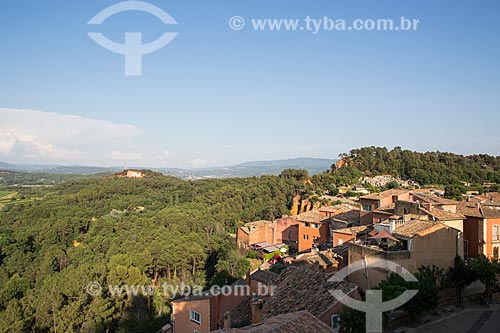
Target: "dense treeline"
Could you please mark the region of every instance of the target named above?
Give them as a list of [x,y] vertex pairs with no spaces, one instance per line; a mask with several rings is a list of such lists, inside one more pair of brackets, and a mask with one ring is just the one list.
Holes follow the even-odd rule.
[[345,183],[356,182],[359,175],[374,176],[384,174],[390,174],[405,179],[413,180],[422,185],[437,184],[447,185],[465,182],[476,184],[481,184],[485,182],[491,182],[500,183],[500,156],[491,156],[484,154],[465,156],[442,152],[429,152],[423,153],[406,150],[397,147],[389,151],[387,148],[375,147],[367,147],[351,150],[349,154],[341,154],[341,158],[348,164],[338,169],[332,165],[331,174],[336,177],[340,177],[344,174],[349,174],[353,177],[341,178]]
[[168,321],[168,302],[170,295],[164,295],[161,289],[148,296],[131,298],[124,295],[113,296],[106,292],[93,297],[86,293],[86,287],[90,281],[97,281],[106,290],[108,285],[141,285],[160,286],[164,283],[175,284],[181,281],[189,285],[204,285],[228,283],[245,273],[249,261],[240,257],[230,234],[239,222],[266,218],[271,219],[287,213],[293,196],[301,192],[304,184],[293,178],[272,176],[256,178],[213,180],[190,182],[150,173],[142,179],[117,178],[74,180],[57,186],[42,198],[5,206],[0,214],[0,301],[0,332],[154,332]]

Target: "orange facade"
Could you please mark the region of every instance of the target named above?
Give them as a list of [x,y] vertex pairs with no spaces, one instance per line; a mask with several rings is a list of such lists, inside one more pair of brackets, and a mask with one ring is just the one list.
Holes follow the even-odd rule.
[[248,223],[244,226],[238,228],[237,233],[237,243],[239,248],[249,249],[254,244],[263,242],[267,242],[270,244],[277,244],[284,243],[291,247],[298,248],[298,243],[299,239],[298,234],[298,227],[299,223],[298,220],[292,217],[285,216],[274,221],[267,223],[261,223],[257,225],[253,223]]
[[355,236],[351,235],[353,234],[339,233],[335,232],[335,229],[333,232],[333,245],[334,247],[337,246],[344,244],[355,239]]
[[498,260],[500,257],[499,253],[500,249],[500,217],[495,219],[484,219],[483,231],[484,237],[484,241],[483,250],[484,255],[490,259]]
[[313,244],[319,245],[327,243],[329,238],[329,223],[316,223],[300,222],[298,229],[299,230],[298,250],[299,252],[308,250],[312,248]]
[[378,215],[374,214],[374,211],[382,207],[387,206],[399,200],[408,201],[410,200],[410,191],[403,191],[389,190],[376,194],[371,194],[360,198],[361,209],[360,214],[360,225],[368,225],[378,223],[382,220],[386,218],[384,215]]
[[247,293],[241,291],[234,291],[238,288],[233,285],[233,293],[226,295],[222,294],[204,297],[196,300],[196,296],[192,296],[188,299],[182,299],[172,302],[173,333],[192,333],[197,331],[200,333],[208,333],[218,329],[219,324],[223,319],[224,314],[228,311],[232,310],[248,297]]

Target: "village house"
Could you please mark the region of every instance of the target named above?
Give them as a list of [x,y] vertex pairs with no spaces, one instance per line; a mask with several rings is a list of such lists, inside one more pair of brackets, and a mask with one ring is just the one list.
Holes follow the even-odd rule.
[[432,194],[410,193],[410,200],[398,200],[385,206],[379,208],[373,211],[373,216],[377,223],[383,223],[387,220],[392,221],[398,221],[402,222],[414,219],[425,220],[431,220],[443,223],[458,230],[463,233],[464,229],[463,223],[465,216],[457,212],[457,202],[439,197]]
[[[459,256],[463,257],[463,246],[462,233],[458,230],[448,226],[443,223],[430,220],[412,220],[401,224],[390,234],[382,224],[376,225],[376,229],[370,233],[371,242],[353,241],[348,243],[348,264],[363,260],[383,259],[392,261],[404,267],[411,272],[416,272],[419,266],[435,266],[445,269],[453,266],[455,257]],[[376,285],[386,278],[387,273],[376,270],[370,270],[369,278],[362,272],[355,272],[350,275],[350,280],[356,283],[363,289]]]
[[399,200],[403,200],[410,201],[410,191],[406,190],[396,190],[392,189],[394,190],[389,190],[378,193],[374,193],[360,197],[361,210],[360,215],[360,225],[368,225],[380,222],[387,217],[385,215],[379,216],[373,212],[377,210],[382,207],[386,207],[394,203]]
[[263,304],[263,316],[264,320],[289,312],[306,311],[327,325],[337,329],[343,305],[327,291],[331,290],[341,290],[350,297],[361,300],[357,285],[351,282],[345,281],[339,282],[331,282],[327,280],[332,276],[317,267],[311,266],[296,267],[292,266],[279,275],[273,297]]
[[218,324],[222,319],[224,313],[233,309],[239,304],[249,297],[240,291],[236,292],[236,286],[241,286],[242,282],[232,285],[233,292],[227,296],[223,294],[211,295],[208,291],[202,295],[189,295],[171,302],[172,310],[171,323],[172,329],[172,333],[191,333],[196,332],[203,333],[207,333],[218,328]]
[[366,231],[367,233],[368,227],[369,226],[354,226],[356,227],[344,228],[340,229],[332,230],[332,239],[333,245],[334,247],[342,245],[348,242],[357,240],[358,239],[358,235],[364,235]]
[[246,278],[246,282],[249,287],[250,285],[250,291],[252,295],[256,295],[263,296],[272,295],[273,291],[273,287],[274,285],[273,280],[279,275],[269,270],[263,270],[259,268],[253,273],[247,272]]
[[222,332],[243,333],[245,332],[250,333],[274,333],[278,332],[295,333],[315,332],[320,333],[332,333],[336,332],[332,328],[315,317],[307,311],[297,311],[299,312],[284,313],[267,319],[263,319],[261,323],[255,324],[240,328],[230,328],[214,331],[212,333]]
[[288,257],[284,259],[284,262],[289,265],[302,266],[316,266],[320,267],[324,271],[330,273],[338,271],[339,265],[339,259],[337,255],[330,249],[325,250],[321,251],[317,248],[316,250],[309,252],[302,253],[292,257]]
[[330,236],[330,218],[323,215],[316,210],[312,210],[298,215],[297,220],[299,221],[298,232],[298,252],[309,250],[314,246],[316,247],[324,244],[328,244]]
[[298,243],[299,221],[293,217],[285,216],[274,221],[261,220],[247,223],[237,229],[237,243],[239,248],[248,250],[255,244],[267,242],[270,245],[282,244],[283,243],[298,250]]
[[[230,312],[242,307],[249,306],[248,300],[254,297],[261,297],[265,299],[273,294],[273,281],[278,274],[265,270],[259,269],[252,273],[248,272],[244,279],[240,279],[229,287],[231,292],[226,292],[214,295],[208,291],[200,295],[189,295],[178,299],[171,302],[172,306],[172,316],[171,321],[172,333],[191,333],[196,332],[203,333],[207,333],[220,328],[223,324],[225,315]],[[250,317],[250,314],[244,313]]]
[[476,257],[483,255],[490,259],[498,260],[500,258],[499,254],[500,248],[500,207],[487,206],[478,202],[470,202],[466,203],[462,203],[457,207],[459,212],[465,216],[464,227],[465,255],[468,257]]
[[[328,327],[338,328],[342,304],[327,291],[332,290],[341,290],[350,297],[361,300],[357,285],[351,282],[344,281],[340,282],[329,282],[330,275],[316,265],[303,265],[298,267],[290,266],[272,280],[268,280],[269,276],[264,277],[266,285],[273,286],[272,297],[261,295],[250,297],[231,311],[226,312],[223,319],[220,323],[226,331],[235,326],[241,327],[243,323],[257,327],[277,316],[292,312],[306,311]],[[238,332],[231,329],[231,332]]]

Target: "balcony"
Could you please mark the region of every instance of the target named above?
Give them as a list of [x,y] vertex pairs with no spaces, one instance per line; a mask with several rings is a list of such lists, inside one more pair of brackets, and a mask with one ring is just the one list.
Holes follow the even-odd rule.
[[364,244],[360,241],[348,243],[348,247],[349,255],[354,254],[361,257],[367,256],[368,257],[375,257],[387,260],[395,261],[402,260],[406,260],[411,258],[411,252],[407,250],[395,250],[385,249],[377,245],[370,245]]

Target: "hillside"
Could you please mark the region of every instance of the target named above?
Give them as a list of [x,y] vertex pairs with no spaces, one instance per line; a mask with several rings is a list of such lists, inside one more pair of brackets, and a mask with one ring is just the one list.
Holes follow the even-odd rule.
[[[265,175],[278,175],[285,169],[306,169],[311,175],[322,173],[329,169],[337,161],[332,159],[308,158],[297,158],[293,159],[266,161],[245,162],[237,165],[216,167],[187,169],[185,168],[149,168],[168,175],[184,179],[228,178],[251,177]],[[11,164],[0,161],[0,170],[42,174],[47,178],[57,178],[48,175],[83,175],[108,174],[120,171],[126,168],[112,167],[76,166],[42,165],[20,164]],[[24,178],[37,178],[25,174]],[[133,167],[137,169],[145,169],[141,167]],[[17,178],[23,178],[19,174]]]
[[389,150],[383,147],[366,147],[358,149],[353,149],[347,154],[341,154],[343,166],[339,168],[335,167],[329,172],[334,175],[339,175],[348,173],[352,175],[351,182],[361,175],[374,176],[384,174],[390,174],[403,179],[411,179],[422,185],[436,184],[449,185],[464,182],[481,185],[486,182],[500,183],[500,156],[493,156],[481,154],[466,156],[445,152],[427,152],[423,153],[408,150],[404,150],[399,147]]
[[278,160],[245,162],[237,165],[229,166],[194,169],[158,169],[163,173],[185,179],[221,178],[249,177],[265,175],[279,175],[284,169],[303,169],[307,170],[309,174],[313,175],[322,173],[329,169],[337,160],[331,159],[309,158],[296,158],[294,159]]
[[[175,295],[163,293],[160,287],[164,283],[208,286],[229,283],[242,276],[248,267],[248,261],[234,249],[234,239],[229,236],[239,222],[275,218],[287,213],[293,197],[302,191],[302,183],[293,179],[271,176],[241,179],[186,181],[152,172],[145,172],[142,178],[109,177],[74,180],[47,188],[20,188],[18,196],[25,199],[6,204],[0,212],[0,332],[32,331],[37,332],[157,332],[168,320],[169,312],[168,301]],[[144,285],[158,287],[152,295],[141,295],[129,298],[124,294],[113,296],[107,292],[107,285]],[[104,287],[104,292],[92,298],[86,291],[86,287],[94,280]]]

